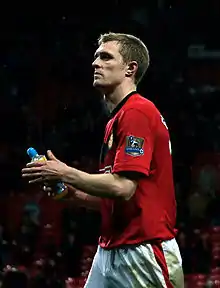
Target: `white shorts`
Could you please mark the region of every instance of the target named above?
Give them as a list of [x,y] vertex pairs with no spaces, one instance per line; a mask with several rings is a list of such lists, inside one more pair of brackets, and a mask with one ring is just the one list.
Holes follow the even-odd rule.
[[87,281],[84,288],[148,288],[152,287],[161,288],[159,287],[168,288],[184,288],[184,280],[182,268],[182,261],[178,245],[175,239],[171,240],[156,244],[143,244],[135,246],[131,246],[124,248],[119,248],[108,250],[98,247]]

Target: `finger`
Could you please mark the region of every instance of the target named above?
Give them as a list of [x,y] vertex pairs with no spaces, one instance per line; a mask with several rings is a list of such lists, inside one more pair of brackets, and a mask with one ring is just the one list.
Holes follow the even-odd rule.
[[52,188],[48,186],[43,185],[45,186],[43,186],[43,191],[47,192],[51,192],[52,190]]
[[47,153],[48,159],[51,160],[59,161],[54,155],[51,150],[48,150]]
[[78,190],[76,188],[71,185],[65,183],[65,185],[71,193],[74,193]]
[[42,172],[42,171],[41,167],[32,167],[30,168],[23,168],[22,170],[22,174],[31,173],[35,173],[40,172],[38,173]]
[[35,178],[35,179],[39,177],[42,177],[43,179],[42,174],[43,173],[24,173],[26,174],[22,174],[22,178]]
[[30,180],[30,181],[27,182],[30,184],[37,183],[41,183],[45,181],[45,178],[41,177],[38,177],[40,178]]
[[[45,182],[52,183],[57,180],[55,176],[51,175],[52,176],[46,175],[48,176],[41,175],[43,174],[38,175],[38,178],[36,178],[35,179],[36,175],[35,173],[34,175],[34,179],[32,179],[28,182],[31,183],[42,183],[42,181],[44,185]],[[50,187],[50,188],[52,187],[48,186],[46,187]],[[32,177],[30,178],[33,178],[33,174]]]
[[45,165],[46,161],[36,161],[34,162],[30,162],[26,164],[26,167],[29,167],[27,168],[32,167],[40,167],[44,165]]

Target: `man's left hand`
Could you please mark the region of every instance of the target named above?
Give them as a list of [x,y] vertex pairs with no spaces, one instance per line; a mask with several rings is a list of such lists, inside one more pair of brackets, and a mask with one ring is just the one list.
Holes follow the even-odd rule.
[[25,178],[30,178],[29,183],[38,183],[54,181],[62,181],[62,179],[68,166],[67,165],[56,158],[51,151],[47,151],[48,160],[46,161],[39,161],[28,163],[25,168],[22,169],[22,177]]

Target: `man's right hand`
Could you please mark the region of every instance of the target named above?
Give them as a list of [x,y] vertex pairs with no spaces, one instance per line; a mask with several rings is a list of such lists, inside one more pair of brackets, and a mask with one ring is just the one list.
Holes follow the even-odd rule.
[[[63,198],[61,200],[71,201],[78,206],[87,208],[93,210],[100,211],[100,200],[102,200],[98,197],[89,195],[85,193],[84,192],[74,188],[74,187],[68,184],[64,184],[67,186],[68,191],[67,195]],[[54,188],[50,187],[52,186],[45,185],[44,184],[43,189],[47,194],[48,196],[53,198],[56,200],[55,198],[56,194]]]
[[[54,197],[54,199],[56,195],[56,191],[55,189],[57,188],[53,187],[56,185],[52,186],[50,186],[46,184],[43,187],[43,191],[46,192],[49,197]],[[75,196],[76,189],[72,186],[67,184],[64,185],[67,187],[68,191],[67,195],[63,198],[66,199],[74,198]]]

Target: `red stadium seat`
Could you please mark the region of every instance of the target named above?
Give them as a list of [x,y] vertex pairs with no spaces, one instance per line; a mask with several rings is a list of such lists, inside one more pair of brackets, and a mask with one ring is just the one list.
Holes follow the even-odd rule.
[[220,284],[220,274],[211,274],[209,277],[210,280],[214,282],[215,281],[219,281]]
[[213,275],[220,275],[220,267],[215,267],[211,269],[210,274]]
[[213,234],[216,233],[220,233],[220,226],[214,226],[212,227],[210,232]]
[[187,287],[191,288],[204,287],[205,287],[207,276],[208,275],[202,274],[190,274],[185,277],[185,282],[187,283]]

